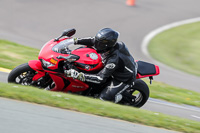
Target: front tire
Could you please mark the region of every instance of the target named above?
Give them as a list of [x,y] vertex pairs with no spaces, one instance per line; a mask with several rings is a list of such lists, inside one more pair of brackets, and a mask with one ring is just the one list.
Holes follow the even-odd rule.
[[29,63],[25,63],[25,64],[20,65],[15,68],[9,73],[8,80],[9,83],[13,83],[25,85],[31,85],[33,76],[36,74],[36,71],[33,70],[28,64]]

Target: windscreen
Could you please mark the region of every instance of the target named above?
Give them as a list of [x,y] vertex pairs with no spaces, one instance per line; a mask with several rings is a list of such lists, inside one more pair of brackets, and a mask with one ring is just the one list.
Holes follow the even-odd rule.
[[69,45],[74,44],[74,40],[72,39],[68,39],[64,40],[54,46],[52,49],[54,52],[65,54],[69,54],[68,53],[70,50],[68,48]]

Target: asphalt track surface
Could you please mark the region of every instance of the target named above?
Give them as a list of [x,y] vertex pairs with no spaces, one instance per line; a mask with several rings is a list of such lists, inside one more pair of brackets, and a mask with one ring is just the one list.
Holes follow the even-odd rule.
[[21,133],[58,133],[66,132],[69,133],[148,133],[175,133],[174,131],[170,131],[137,124],[135,124],[123,121],[117,120],[81,113],[70,111],[55,108],[22,102],[4,99],[0,98],[0,110],[1,114],[0,119],[1,124],[0,125],[1,133],[14,133],[12,132]]
[[[76,37],[81,37],[94,36],[99,29],[106,27],[110,27],[119,31],[121,35],[119,39],[126,43],[129,49],[135,58],[134,59],[148,61],[154,63],[155,61],[142,53],[141,44],[146,35],[153,30],[167,24],[187,19],[199,17],[200,13],[199,4],[200,6],[200,1],[194,0],[170,0],[166,1],[152,0],[145,1],[145,0],[136,1],[136,7],[127,7],[124,0],[103,0],[99,1],[89,0],[80,0],[76,1],[70,0],[57,0],[59,1],[51,0],[36,1],[18,0],[0,0],[0,38],[10,40],[25,45],[37,48],[41,48],[44,43],[49,40],[58,36],[64,29],[71,28],[76,28],[77,32]],[[200,92],[200,78],[198,77],[189,75],[176,70],[172,70],[164,65],[160,65],[161,74],[154,79],[176,86]],[[156,102],[150,103],[148,102],[143,108],[168,114],[185,117],[186,116],[190,117],[192,119],[199,120],[198,112],[193,112],[188,115],[186,115],[188,110],[166,105],[157,104]],[[0,79],[3,81],[7,74],[1,73]],[[197,116],[195,118],[190,116]]]

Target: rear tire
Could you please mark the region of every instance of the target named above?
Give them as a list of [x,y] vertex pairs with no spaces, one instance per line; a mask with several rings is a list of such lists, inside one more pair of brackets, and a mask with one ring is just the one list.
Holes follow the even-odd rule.
[[141,107],[146,103],[149,97],[149,88],[146,83],[142,80],[140,79],[136,79],[134,83],[135,83],[134,86],[126,90],[126,94],[127,92],[131,97],[132,95],[133,99],[126,97],[124,98],[126,99],[125,101],[129,100],[127,101],[130,101],[128,103],[126,102],[124,104],[128,104],[128,105],[140,108]]

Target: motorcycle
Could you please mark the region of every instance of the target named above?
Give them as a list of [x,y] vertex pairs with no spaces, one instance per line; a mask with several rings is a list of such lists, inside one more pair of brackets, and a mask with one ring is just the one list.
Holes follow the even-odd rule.
[[[20,65],[15,68],[9,73],[8,80],[9,83],[15,83],[25,85],[30,85],[52,91],[68,92],[69,93],[78,94],[91,97],[98,98],[101,92],[107,85],[109,81],[112,77],[109,78],[106,83],[102,84],[98,84],[80,81],[71,77],[67,77],[63,72],[70,69],[74,69],[80,72],[88,73],[93,74],[97,73],[105,66],[102,62],[102,58],[100,54],[96,52],[95,48],[85,46],[83,47],[79,47],[73,50],[69,46],[73,44],[73,39],[72,37],[76,31],[75,29],[70,29],[64,31],[62,35],[55,39],[51,40],[44,45],[41,50],[38,57],[39,60],[32,60],[27,63]],[[144,105],[147,101],[149,97],[149,88],[145,82],[141,78],[149,77],[151,82],[154,76],[160,73],[158,66],[153,64],[142,61],[136,61],[137,67],[137,74],[135,82],[121,94],[123,97],[119,104],[129,105],[135,107],[140,107]]]

